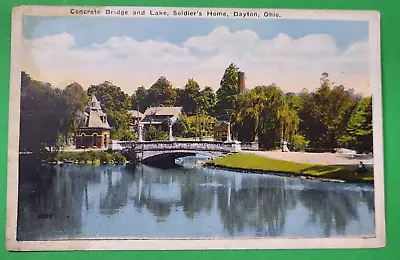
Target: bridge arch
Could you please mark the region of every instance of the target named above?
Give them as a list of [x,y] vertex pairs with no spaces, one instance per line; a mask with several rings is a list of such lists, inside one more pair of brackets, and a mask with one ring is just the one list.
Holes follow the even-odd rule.
[[170,151],[150,151],[139,155],[140,161],[145,164],[159,167],[166,166],[164,167],[176,166],[175,160],[179,158],[184,158],[182,157],[201,155],[209,157],[218,157],[223,155],[223,153],[218,153],[206,151],[183,150],[172,150]]
[[134,156],[136,160],[148,164],[156,162],[157,160],[159,165],[163,159],[171,161],[173,158],[173,162],[177,158],[198,154],[202,154],[207,156],[216,157],[225,154],[239,152],[241,148],[240,142],[234,141],[227,142],[217,141],[154,141],[146,142],[124,141],[113,141],[111,145],[113,150],[122,150],[126,153]]

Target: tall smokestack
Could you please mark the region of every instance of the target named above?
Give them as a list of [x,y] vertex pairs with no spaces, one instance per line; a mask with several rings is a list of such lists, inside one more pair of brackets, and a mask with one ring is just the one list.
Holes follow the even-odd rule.
[[245,73],[241,71],[238,71],[238,92],[242,94],[244,93],[245,89],[245,82],[246,80]]

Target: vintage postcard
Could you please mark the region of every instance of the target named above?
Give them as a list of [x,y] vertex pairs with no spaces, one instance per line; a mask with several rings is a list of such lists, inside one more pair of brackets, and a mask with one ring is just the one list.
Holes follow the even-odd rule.
[[291,248],[373,248],[385,246],[385,220],[379,12],[370,11],[125,7],[55,6],[20,6],[13,9],[9,125],[7,238],[7,250],[14,251],[90,250],[282,249]]

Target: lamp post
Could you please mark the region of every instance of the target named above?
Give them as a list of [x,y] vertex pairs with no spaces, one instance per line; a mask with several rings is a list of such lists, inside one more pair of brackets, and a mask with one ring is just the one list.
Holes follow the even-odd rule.
[[228,122],[227,133],[227,142],[231,142],[232,141],[231,136],[231,128],[230,130],[231,126],[231,124],[232,123]]
[[169,141],[173,141],[174,137],[173,139],[172,125],[173,125],[171,118],[168,120],[169,132]]
[[138,127],[138,142],[143,142],[142,129],[143,131],[143,124],[140,124],[139,122]]

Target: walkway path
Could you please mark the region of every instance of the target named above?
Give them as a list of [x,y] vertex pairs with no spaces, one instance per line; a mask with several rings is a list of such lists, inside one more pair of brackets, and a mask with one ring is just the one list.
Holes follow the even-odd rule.
[[241,151],[243,152],[256,154],[261,156],[266,157],[273,159],[277,159],[301,163],[315,164],[332,165],[351,165],[358,166],[359,162],[362,161],[366,167],[373,167],[373,160],[372,155],[359,155],[351,156],[347,154],[333,153],[316,153],[294,152],[268,151]]

